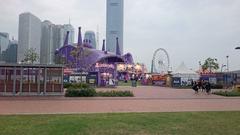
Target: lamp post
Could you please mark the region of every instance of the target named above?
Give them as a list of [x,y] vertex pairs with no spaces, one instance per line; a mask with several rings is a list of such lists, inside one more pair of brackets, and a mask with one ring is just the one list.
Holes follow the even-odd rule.
[[229,73],[229,56],[228,55],[226,56],[227,60],[227,70]]
[[223,68],[227,66],[223,64],[222,64],[221,68],[221,72],[223,72]]
[[240,47],[236,47],[235,49],[238,50],[236,49],[240,49]]

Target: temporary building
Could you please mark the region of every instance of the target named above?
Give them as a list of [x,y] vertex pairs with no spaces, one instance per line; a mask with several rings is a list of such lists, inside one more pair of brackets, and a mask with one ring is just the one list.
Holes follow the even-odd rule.
[[199,74],[192,70],[188,68],[187,67],[183,61],[178,68],[173,72],[173,77],[176,78],[181,78],[181,85],[187,85],[191,84],[192,81],[196,81],[199,80],[200,76]]

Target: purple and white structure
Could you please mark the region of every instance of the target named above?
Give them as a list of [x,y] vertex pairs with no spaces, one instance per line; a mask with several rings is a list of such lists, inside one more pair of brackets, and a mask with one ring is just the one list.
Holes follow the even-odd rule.
[[109,52],[106,51],[105,40],[103,41],[103,45],[102,50],[97,50],[92,48],[91,43],[92,42],[86,41],[87,40],[82,41],[81,27],[79,27],[78,42],[77,44],[73,45],[68,45],[68,35],[70,34],[67,34],[64,44],[64,46],[56,50],[55,54],[56,56],[56,63],[66,64],[65,65],[66,67],[75,69],[80,72],[98,72],[101,74],[107,74],[115,78],[116,67],[116,63],[133,64],[134,64],[133,58],[131,54],[130,53],[124,54],[126,55],[121,56],[120,48],[119,47],[118,38],[116,38],[116,54]]

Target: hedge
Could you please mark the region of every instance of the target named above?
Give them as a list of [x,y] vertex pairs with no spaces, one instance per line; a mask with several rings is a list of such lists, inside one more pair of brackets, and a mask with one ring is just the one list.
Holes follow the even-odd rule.
[[97,92],[97,96],[102,97],[132,97],[135,95],[130,91],[107,91],[103,92],[101,91],[102,92]]
[[235,90],[233,91],[228,92],[230,91],[223,91],[215,92],[212,94],[223,96],[229,97],[233,97],[240,96],[240,92]]

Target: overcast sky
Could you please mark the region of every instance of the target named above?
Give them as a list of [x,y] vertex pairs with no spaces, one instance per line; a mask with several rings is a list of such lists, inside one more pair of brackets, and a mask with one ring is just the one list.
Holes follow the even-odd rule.
[[[240,46],[240,0],[125,0],[124,41],[124,53],[130,52],[133,54],[135,61],[144,63],[150,68],[151,61],[153,53],[157,48],[163,48],[167,50],[170,56],[171,64],[174,70],[183,61],[189,68],[198,69],[198,61],[202,61],[208,57],[212,57],[217,58],[220,64],[226,64],[226,56],[229,55],[230,66],[230,70],[240,69],[240,50],[234,50],[235,46]],[[69,17],[76,31],[78,26],[83,26],[83,31],[92,30],[96,31],[98,25],[100,34],[100,48],[102,43],[102,39],[105,38],[106,20],[106,0],[1,0],[0,11],[0,31],[9,33],[16,38],[18,37],[18,15],[23,12],[31,12],[42,20],[49,20],[56,24],[64,24],[69,23]]]

